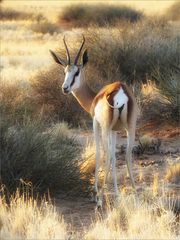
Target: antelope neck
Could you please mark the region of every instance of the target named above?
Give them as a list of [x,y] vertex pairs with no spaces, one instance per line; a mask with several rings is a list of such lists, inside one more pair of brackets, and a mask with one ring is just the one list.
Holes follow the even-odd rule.
[[82,84],[78,89],[77,89],[73,91],[73,94],[81,106],[89,113],[90,113],[91,106],[94,98],[96,95],[96,94],[88,85],[84,80]]

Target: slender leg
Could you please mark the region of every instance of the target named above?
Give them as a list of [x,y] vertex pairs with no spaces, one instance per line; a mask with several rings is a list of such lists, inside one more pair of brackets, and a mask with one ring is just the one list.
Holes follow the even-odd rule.
[[131,182],[132,185],[135,190],[135,184],[132,172],[132,152],[135,136],[135,127],[131,127],[133,128],[128,129],[127,136],[127,143],[126,158],[127,168]]
[[110,139],[110,132],[108,131],[102,131],[102,136],[104,145],[105,155],[106,159],[105,157],[105,164],[104,169],[105,167],[105,173],[102,186],[101,191],[101,193],[99,197],[98,196],[98,200],[97,207],[102,207],[102,203],[104,192],[104,190],[106,186],[106,184],[108,177],[110,169],[111,160],[111,156]]
[[100,155],[100,128],[99,124],[95,118],[93,120],[93,124],[94,136],[96,148],[96,160],[95,173],[95,177],[94,194],[94,198],[95,202],[97,202],[98,188],[98,177],[99,171]]
[[116,133],[115,131],[111,131],[111,146],[112,162],[112,173],[114,184],[114,189],[115,195],[118,195],[119,194],[118,190],[117,181],[116,163],[116,154],[115,156],[116,150]]

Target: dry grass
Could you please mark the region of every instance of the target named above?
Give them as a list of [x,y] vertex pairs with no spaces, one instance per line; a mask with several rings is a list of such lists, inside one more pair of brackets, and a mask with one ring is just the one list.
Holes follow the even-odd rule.
[[166,18],[167,16],[168,20],[176,21],[180,20],[180,2],[176,1],[178,2],[176,2],[166,10],[165,15]]
[[40,204],[36,199],[26,196],[26,194],[21,195],[18,191],[15,195],[11,197],[9,204],[5,201],[5,196],[1,195],[0,198],[0,233],[1,239],[17,239],[21,240],[28,239],[67,239],[68,236],[67,231],[67,226],[64,222],[62,216],[58,213],[56,208],[49,202],[45,200],[41,200]]
[[180,163],[177,163],[173,165],[169,167],[169,168],[166,175],[166,179],[169,183],[174,184],[175,184],[179,185],[180,183]]
[[171,209],[163,206],[163,200],[159,198],[149,198],[147,203],[143,195],[139,197],[139,201],[132,195],[123,195],[120,206],[116,209],[112,209],[104,219],[100,219],[95,222],[92,226],[90,231],[85,235],[85,239],[134,239],[175,239],[177,236],[175,230],[176,224],[176,219]]
[[[177,239],[180,235],[179,228],[179,224],[173,212],[173,204],[166,196],[156,197],[150,194],[150,192],[144,192],[138,196],[138,200],[133,194],[128,195],[122,193],[120,205],[116,208],[112,208],[109,204],[109,202],[107,198],[108,210],[103,216],[97,215],[96,222],[92,223],[82,234],[82,239],[92,240],[101,239],[135,239],[133,238],[142,239],[170,239],[168,240]],[[70,231],[71,233],[71,237],[76,239],[76,232],[73,232],[72,226],[65,223],[62,216],[58,212],[56,208],[51,204],[50,200],[44,200],[38,201],[26,194],[21,195],[18,191],[15,195],[11,197],[9,203],[7,203],[3,194],[1,194],[0,201],[0,233],[2,239],[45,239],[68,239]]]
[[88,143],[84,148],[83,152],[82,153],[82,158],[84,161],[83,165],[81,167],[81,171],[83,172],[87,172],[91,174],[94,174],[95,170],[95,148],[94,144],[92,144]]

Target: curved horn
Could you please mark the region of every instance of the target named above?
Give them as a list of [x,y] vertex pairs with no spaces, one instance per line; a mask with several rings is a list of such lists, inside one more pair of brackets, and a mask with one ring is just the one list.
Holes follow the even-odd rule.
[[66,50],[67,60],[67,64],[70,65],[70,56],[69,51],[65,40],[65,36],[64,34],[63,40]]
[[83,34],[82,37],[83,35],[83,40],[80,48],[75,59],[74,64],[76,65],[78,61],[81,51],[85,42],[85,38]]

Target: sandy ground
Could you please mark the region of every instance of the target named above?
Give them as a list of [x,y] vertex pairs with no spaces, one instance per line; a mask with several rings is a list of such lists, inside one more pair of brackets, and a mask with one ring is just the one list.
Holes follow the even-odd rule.
[[[165,176],[169,162],[167,161],[176,162],[180,162],[180,129],[176,127],[168,126],[156,126],[156,128],[153,124],[149,124],[145,126],[138,129],[138,135],[149,134],[150,136],[157,137],[161,139],[161,144],[159,153],[152,153],[134,154],[134,162],[133,171],[137,188],[138,191],[142,191],[152,185],[155,176],[157,177],[159,185],[164,184]],[[55,200],[56,205],[64,217],[65,221],[73,226],[75,232],[81,233],[84,229],[88,229],[88,228],[96,216],[95,205],[90,198],[74,197],[66,197],[59,195]],[[128,191],[131,187],[129,179],[126,175],[126,166],[124,158],[125,157],[124,153],[117,152],[117,168],[119,188],[124,191]],[[82,132],[78,136],[78,140],[82,144],[93,140],[93,136],[92,132]],[[126,141],[125,135],[121,131],[121,134],[118,134],[118,142],[120,142],[120,145],[125,143]],[[113,186],[111,177],[108,186],[109,192],[106,194],[113,194],[112,192]],[[180,187],[175,193],[180,196]],[[136,137],[136,145],[138,141]]]

